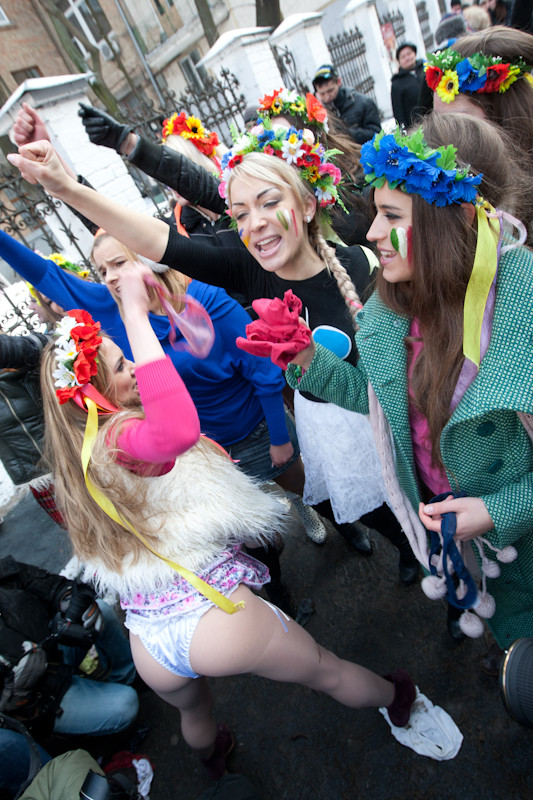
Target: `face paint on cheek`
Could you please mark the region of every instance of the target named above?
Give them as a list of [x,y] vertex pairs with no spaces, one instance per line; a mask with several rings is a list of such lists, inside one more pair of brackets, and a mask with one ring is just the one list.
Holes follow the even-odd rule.
[[294,209],[291,209],[292,218],[294,225],[295,235],[298,236],[298,228],[296,219],[294,211]]
[[406,230],[402,227],[392,228],[390,235],[391,243],[394,249],[403,259],[407,258],[408,252],[408,240]]
[[285,214],[287,213],[285,209],[282,213],[279,209],[276,213],[276,216],[278,220],[285,230],[288,230],[289,226],[289,223],[286,218]]
[[249,244],[249,237],[247,236],[243,236],[243,229],[242,227],[239,231],[239,236],[247,248],[248,250]]
[[413,257],[412,248],[413,250],[412,235],[412,226],[409,226],[407,232],[407,255],[410,265],[412,265]]

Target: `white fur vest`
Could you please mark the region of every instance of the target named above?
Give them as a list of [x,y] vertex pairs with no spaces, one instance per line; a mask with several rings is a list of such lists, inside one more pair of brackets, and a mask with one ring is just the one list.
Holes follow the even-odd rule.
[[[204,442],[201,442],[177,458],[173,469],[163,476],[142,478],[115,464],[110,468],[120,471],[121,480],[131,489],[140,481],[147,482],[145,529],[157,535],[155,550],[197,574],[210,564],[226,548],[237,543],[248,543],[256,547],[269,542],[277,531],[284,530],[288,504],[279,494],[264,491],[228,458],[215,452]],[[167,587],[176,573],[162,560],[147,550],[135,564],[131,555],[125,556],[121,575],[111,570],[96,559],[86,563],[84,580],[94,580],[99,591],[114,590],[122,596],[130,596],[136,593],[149,594]]]

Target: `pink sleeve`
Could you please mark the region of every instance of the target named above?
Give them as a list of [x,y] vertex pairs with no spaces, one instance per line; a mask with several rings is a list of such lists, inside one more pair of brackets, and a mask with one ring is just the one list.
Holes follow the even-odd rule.
[[135,460],[164,465],[170,467],[178,456],[188,450],[198,441],[200,434],[200,424],[195,406],[182,380],[169,358],[164,358],[136,368],[136,377],[140,395],[145,414],[145,419],[134,419],[127,422],[119,433],[117,446],[127,457],[118,459],[126,466],[128,456]]

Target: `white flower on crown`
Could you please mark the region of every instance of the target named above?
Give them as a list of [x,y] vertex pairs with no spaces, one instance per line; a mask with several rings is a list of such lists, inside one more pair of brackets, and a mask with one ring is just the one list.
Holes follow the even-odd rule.
[[233,145],[232,149],[233,155],[245,150],[251,146],[252,142],[248,134],[242,134]]
[[55,386],[59,388],[63,388],[75,386],[80,386],[80,385],[73,371],[68,369],[66,365],[63,361],[58,361],[57,368],[53,373],[53,377],[55,380]]
[[324,190],[317,186],[315,186],[314,190],[316,196],[320,202],[324,201],[325,203],[329,203],[333,198],[333,193],[328,190]]
[[71,332],[73,328],[80,324],[78,321],[72,317],[66,315],[56,324],[55,333],[55,340],[56,348],[67,349],[69,350],[73,348],[75,349],[75,345],[71,337]]
[[293,133],[282,144],[281,148],[283,157],[287,162],[289,164],[296,164],[298,159],[305,154],[305,150],[302,147],[302,141],[297,134]]
[[285,88],[281,92],[279,96],[281,100],[285,103],[295,103],[298,99],[298,93],[294,90],[289,90]]

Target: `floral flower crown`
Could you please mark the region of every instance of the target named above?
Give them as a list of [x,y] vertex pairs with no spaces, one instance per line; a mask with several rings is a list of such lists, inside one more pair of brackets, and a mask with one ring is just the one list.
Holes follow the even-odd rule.
[[482,174],[474,175],[470,174],[467,168],[459,168],[455,160],[456,148],[452,145],[431,148],[424,140],[422,126],[413,134],[407,137],[398,126],[392,133],[381,132],[375,135],[372,141],[364,144],[361,151],[361,164],[365,172],[365,181],[380,189],[387,181],[391,189],[399,188],[407,193],[420,195],[426,202],[440,206],[466,202],[475,202],[478,187],[482,179]]
[[513,83],[528,72],[527,64],[521,57],[515,63],[504,63],[502,58],[483,54],[479,52],[465,58],[451,48],[427,54],[427,60],[424,66],[427,85],[446,103],[452,102],[459,93],[505,93]]
[[199,118],[192,116],[188,116],[183,112],[179,114],[176,112],[170,117],[164,120],[162,131],[164,142],[169,135],[178,135],[191,141],[198,150],[205,155],[211,158],[215,156],[215,149],[219,144],[218,135],[204,128]]
[[258,116],[263,120],[268,117],[270,119],[287,114],[298,116],[302,120],[302,125],[314,127],[320,131],[328,132],[327,118],[328,118],[326,110],[313,94],[307,93],[305,97],[299,95],[293,90],[283,89],[276,90],[270,95],[266,94],[259,101],[259,106],[257,110]]
[[89,313],[80,309],[74,309],[69,311],[56,325],[54,332],[55,342],[55,355],[57,368],[53,373],[59,403],[63,404],[75,396],[78,390],[90,381],[91,377],[97,373],[97,365],[96,361],[98,349],[102,342],[100,334],[100,323],[94,321]]
[[[79,266],[68,260],[62,255],[58,253],[53,253],[44,257],[48,260],[51,260],[63,269],[72,272],[80,277],[80,278],[85,279],[89,278],[90,272],[87,268]],[[34,286],[30,283],[26,282],[28,290],[33,299],[40,305],[40,302]]]
[[341,180],[341,171],[328,159],[342,152],[336,149],[326,150],[319,142],[315,142],[311,132],[278,126],[272,129],[270,119],[265,119],[263,125],[239,136],[233,128],[234,145],[222,158],[221,182],[219,186],[219,194],[226,200],[226,185],[233,169],[240,164],[246,154],[257,152],[275,156],[298,169],[300,178],[310,185],[322,208],[338,202],[344,209],[344,204],[339,196],[338,187]]

